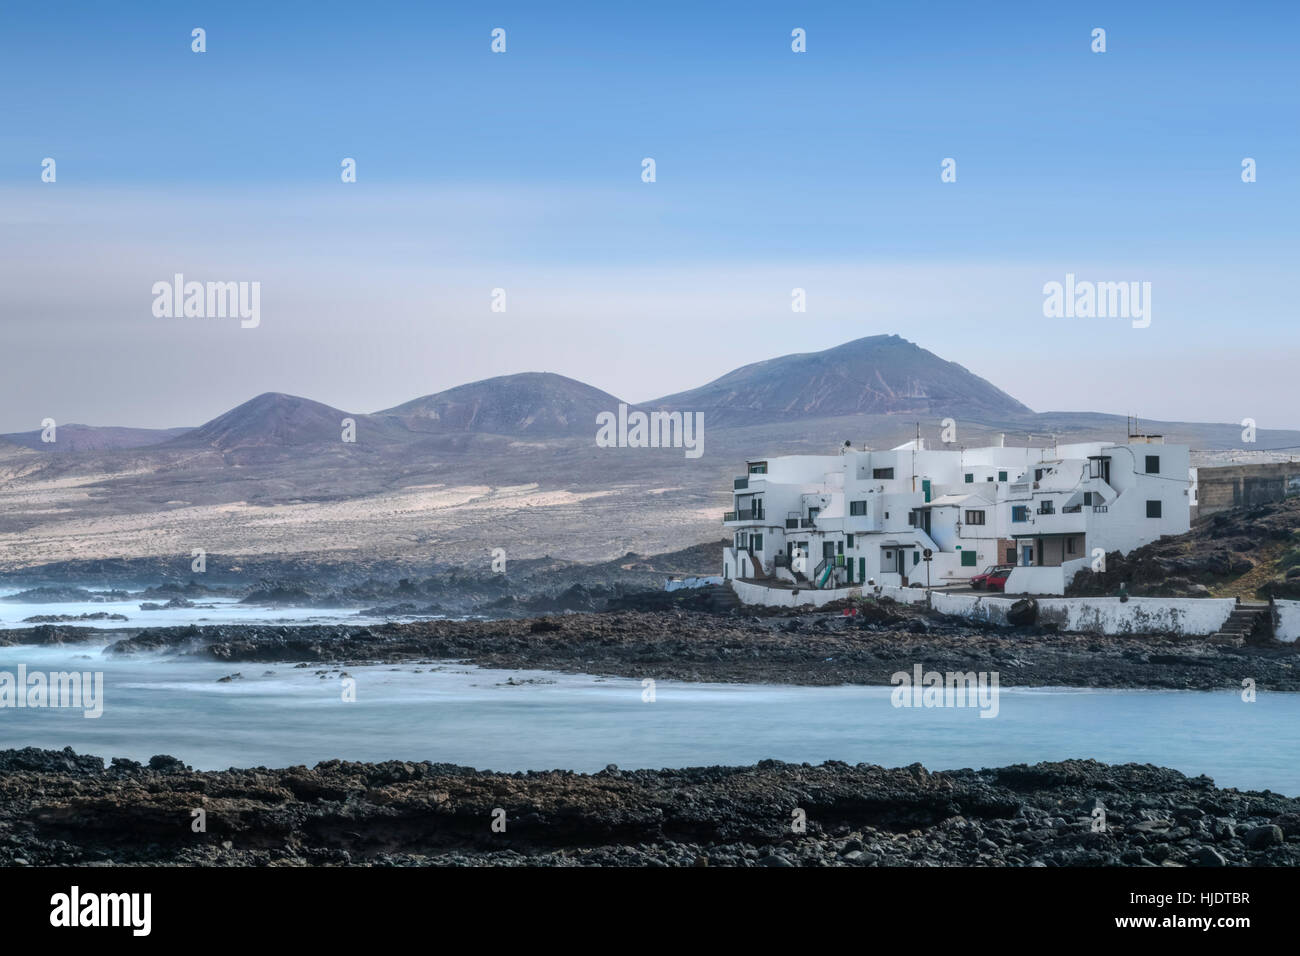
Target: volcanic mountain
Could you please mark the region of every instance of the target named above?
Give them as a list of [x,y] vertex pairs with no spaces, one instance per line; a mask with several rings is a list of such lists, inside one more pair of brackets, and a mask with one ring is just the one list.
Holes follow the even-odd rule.
[[101,426],[91,426],[73,423],[57,425],[54,442],[42,442],[42,429],[1,435],[0,439],[31,449],[40,451],[65,452],[105,451],[140,448],[162,443],[190,431],[190,428],[144,428]]
[[402,439],[404,430],[399,423],[371,416],[349,413],[315,401],[281,393],[270,392],[261,394],[165,444],[165,448],[212,447],[223,451],[262,446],[282,447],[341,442],[344,419],[353,419],[359,440]]
[[412,430],[472,432],[520,436],[551,436],[595,433],[597,413],[616,410],[621,400],[603,391],[559,374],[530,372],[496,377],[459,386],[410,401],[375,414],[402,419]]
[[912,413],[1011,416],[1033,414],[1026,406],[957,363],[946,361],[895,334],[865,337],[820,352],[792,354],[743,366],[705,385],[646,403],[648,407],[704,412],[713,427],[751,425],[856,414]]

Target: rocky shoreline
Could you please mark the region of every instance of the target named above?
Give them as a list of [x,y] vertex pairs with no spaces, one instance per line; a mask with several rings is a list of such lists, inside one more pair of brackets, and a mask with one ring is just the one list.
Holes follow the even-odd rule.
[[[1148,765],[1108,765],[1086,760],[931,773],[918,764],[897,769],[829,762],[817,766],[766,761],[753,766],[626,771],[611,767],[595,775],[556,771],[503,774],[427,762],[354,763],[331,760],[309,767],[194,772],[173,758],[158,756],[145,765],[116,758],[107,768],[98,757],[30,748],[0,752],[0,865],[408,865],[839,866],[1300,866],[1300,801],[1275,794],[1215,788],[1211,780]],[[796,833],[800,810],[807,824]]]
[[126,629],[118,632],[63,625],[46,625],[0,632],[0,642],[12,644],[72,644],[116,640],[103,653],[184,655],[233,663],[326,663],[342,665],[456,660],[493,668],[546,670],[640,679],[811,685],[863,684],[888,685],[893,674],[922,663],[928,670],[997,672],[1002,686],[1035,686],[1239,690],[1249,678],[1262,691],[1300,691],[1300,650],[1290,645],[1221,643],[1211,639],[1142,635],[1114,637],[1057,633],[1047,628],[983,627],[904,606],[865,605],[855,617],[832,612],[750,615],[722,615],[680,610],[579,613],[520,620],[438,620],[376,625],[224,625]]

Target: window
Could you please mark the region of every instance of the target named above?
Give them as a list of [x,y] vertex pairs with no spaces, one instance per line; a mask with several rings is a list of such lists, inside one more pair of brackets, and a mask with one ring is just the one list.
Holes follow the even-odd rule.
[[867,513],[867,501],[863,500],[850,502],[850,516],[865,516]]
[[881,468],[873,469],[873,479],[894,479],[894,469],[890,467],[888,468]]
[[767,474],[767,462],[759,462],[757,463],[750,463],[748,466],[748,474]]
[[977,559],[977,555],[976,551],[966,550],[961,551],[961,566],[966,567],[971,567],[976,566]]
[[1148,518],[1162,518],[1162,502],[1159,500],[1148,500],[1146,503],[1146,514]]
[[1006,563],[1014,565],[1016,562],[1016,551],[1014,547],[1006,549]]
[[1088,506],[1093,506],[1093,493],[1089,491],[1090,492],[1084,492],[1083,499],[1083,505]]
[[1050,499],[1045,499],[1040,502],[1038,510],[1038,514],[1048,515],[1055,514],[1054,501]]
[[837,542],[837,554],[843,554],[844,550],[844,544],[845,544],[843,540]]
[[753,551],[761,551],[763,547],[763,534],[754,534],[751,539]]
[[849,549],[854,547],[854,534],[846,534],[846,544]]
[[1069,554],[1075,554],[1077,543],[1075,538],[1067,538],[1066,543],[1066,552]]
[[973,483],[974,477],[972,473],[966,473],[964,477],[965,483]]
[[965,520],[968,525],[985,525],[985,510],[967,510],[965,513]]
[[1026,522],[1028,519],[1028,506],[1012,506],[1012,522]]
[[1145,470],[1147,474],[1158,474],[1160,470],[1160,457],[1157,455],[1147,455]]
[[995,479],[991,476],[986,477],[986,482],[993,482],[994,480]]
[[998,482],[1004,482],[1008,480],[1008,473],[1001,469],[998,473]]
[[908,515],[908,526],[916,526],[917,522],[917,511],[910,511]]
[[920,555],[919,551],[913,550],[913,565],[919,564],[920,560]]

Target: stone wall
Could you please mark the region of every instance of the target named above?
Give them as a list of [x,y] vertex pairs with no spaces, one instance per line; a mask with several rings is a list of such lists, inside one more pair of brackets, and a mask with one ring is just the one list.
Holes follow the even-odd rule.
[[1300,494],[1300,462],[1275,463],[1202,467],[1197,468],[1197,518],[1235,507],[1243,507],[1279,501],[1288,496]]

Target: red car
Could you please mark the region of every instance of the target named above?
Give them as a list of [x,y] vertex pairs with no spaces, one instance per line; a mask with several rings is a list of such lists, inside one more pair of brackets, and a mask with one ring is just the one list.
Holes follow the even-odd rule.
[[1004,591],[1006,582],[1014,566],[1010,565],[999,565],[986,568],[984,572],[971,578],[970,583],[971,587],[977,590],[986,589],[992,591]]

